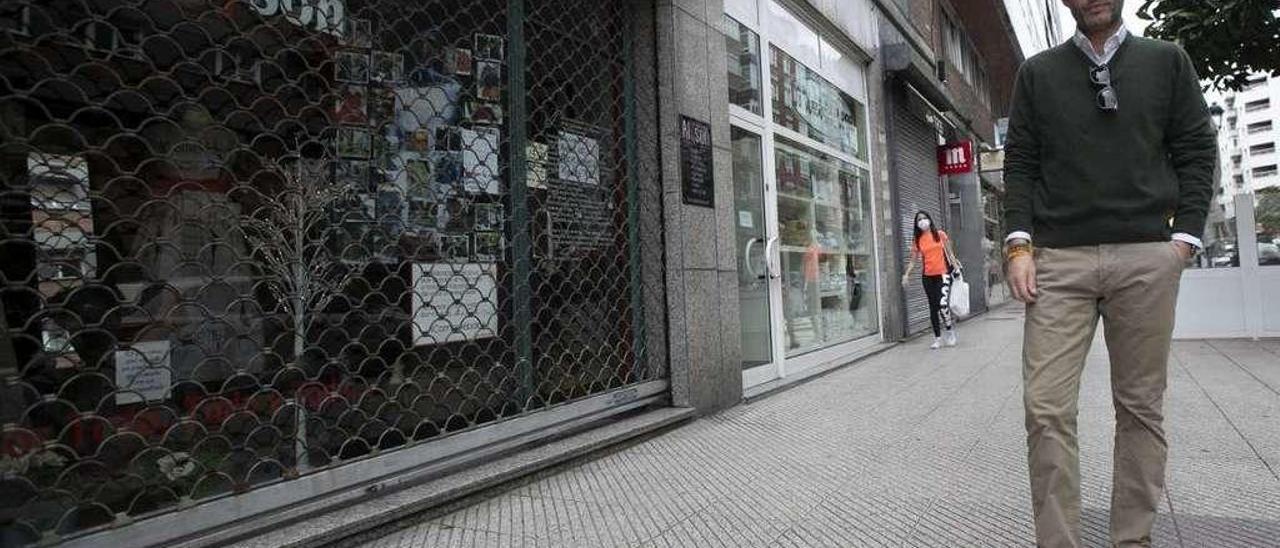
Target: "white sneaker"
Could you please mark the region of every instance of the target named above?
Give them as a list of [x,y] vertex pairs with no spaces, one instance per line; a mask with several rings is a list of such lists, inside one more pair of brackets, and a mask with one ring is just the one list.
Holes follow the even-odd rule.
[[951,347],[956,346],[957,342],[957,335],[954,329],[952,330],[948,330],[946,336],[946,346]]
[[929,348],[934,350],[938,349],[942,346],[943,342],[942,338],[938,337],[935,337],[934,341]]

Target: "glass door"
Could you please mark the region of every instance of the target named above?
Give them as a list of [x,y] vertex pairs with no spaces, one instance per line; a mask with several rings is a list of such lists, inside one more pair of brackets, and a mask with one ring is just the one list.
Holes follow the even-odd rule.
[[726,48],[740,310],[740,328],[744,390],[836,360],[874,342],[880,323],[866,107],[866,66],[835,48],[778,2],[727,1],[722,26]]
[[762,140],[760,136],[735,126],[731,130],[731,139],[733,166],[736,239],[742,363],[744,370],[767,369],[754,374],[775,374],[768,366],[775,365],[771,307],[771,286],[777,278],[770,257],[777,242],[771,235],[770,225],[766,217],[766,204],[767,196],[764,173]]

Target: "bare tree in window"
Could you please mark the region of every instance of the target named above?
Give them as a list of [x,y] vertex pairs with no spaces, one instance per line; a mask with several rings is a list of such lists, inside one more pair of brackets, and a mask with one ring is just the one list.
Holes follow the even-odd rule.
[[[343,246],[343,220],[341,216],[357,199],[354,189],[328,175],[327,161],[291,158],[283,162],[273,162],[267,168],[279,177],[281,185],[278,190],[258,195],[258,202],[241,220],[246,239],[265,274],[263,284],[288,316],[293,333],[293,361],[300,367],[311,339],[310,330],[318,324],[317,319],[361,274],[368,261],[366,254],[358,252],[358,246]],[[305,407],[299,405],[295,448],[300,472],[308,467],[304,459],[306,434]]]
[[354,194],[348,186],[336,183],[321,168],[306,161],[292,160],[271,167],[280,174],[283,185],[279,192],[266,196],[242,221],[247,240],[262,260],[261,266],[266,272],[265,284],[272,295],[285,309],[294,329],[293,350],[296,361],[306,350],[311,320],[310,315],[325,310],[362,271],[359,257],[342,255],[336,248],[335,235],[342,230],[334,215],[354,200]]

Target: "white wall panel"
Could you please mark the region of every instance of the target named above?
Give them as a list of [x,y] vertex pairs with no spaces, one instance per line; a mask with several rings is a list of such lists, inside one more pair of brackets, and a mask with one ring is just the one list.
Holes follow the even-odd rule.
[[1241,268],[1193,270],[1184,272],[1179,295],[1174,336],[1179,339],[1241,337],[1246,336],[1248,331],[1242,279],[1243,273]]
[[1261,292],[1260,290],[1261,306],[1263,314],[1262,323],[1262,335],[1268,337],[1275,337],[1280,336],[1280,266],[1261,267],[1259,277]]

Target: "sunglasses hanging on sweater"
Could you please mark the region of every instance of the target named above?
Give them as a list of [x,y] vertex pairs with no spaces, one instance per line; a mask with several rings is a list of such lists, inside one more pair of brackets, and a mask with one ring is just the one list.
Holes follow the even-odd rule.
[[1095,98],[1095,103],[1098,108],[1104,111],[1113,112],[1118,111],[1118,99],[1114,89],[1111,84],[1110,68],[1105,64],[1094,67],[1090,71],[1090,78],[1093,84],[1100,87]]

